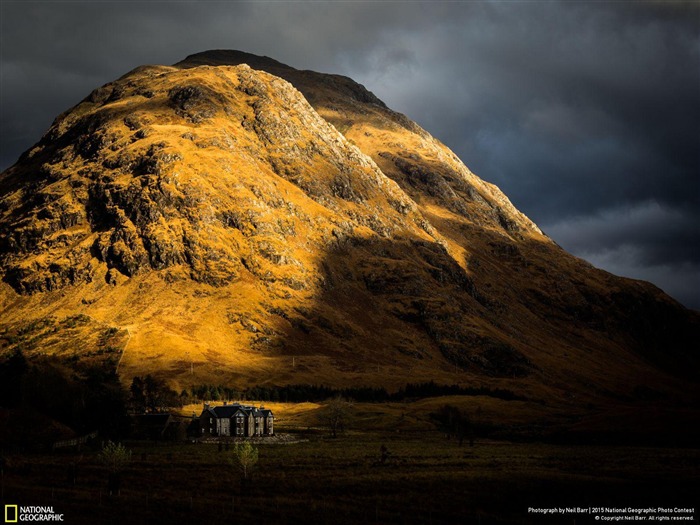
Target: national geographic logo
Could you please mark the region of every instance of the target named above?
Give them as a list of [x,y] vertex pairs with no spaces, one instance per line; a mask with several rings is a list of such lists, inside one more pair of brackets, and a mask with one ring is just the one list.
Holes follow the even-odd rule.
[[5,505],[5,523],[32,522],[64,522],[64,515],[55,512],[52,506],[29,506]]

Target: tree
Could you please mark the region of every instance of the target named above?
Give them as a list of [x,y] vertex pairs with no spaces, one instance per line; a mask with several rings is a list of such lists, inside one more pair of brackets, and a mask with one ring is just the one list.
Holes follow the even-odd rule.
[[144,379],[143,383],[146,402],[147,407],[149,410],[154,412],[158,410],[162,404],[163,391],[167,388],[162,380],[154,378],[152,375],[148,374]]
[[379,463],[383,465],[386,464],[387,461],[391,455],[391,454],[386,446],[387,445],[382,444],[380,448],[380,458]]
[[156,412],[168,408],[178,406],[182,406],[182,397],[168,387],[162,379],[155,378],[149,374],[142,378],[138,376],[134,377],[130,388],[131,402],[133,408],[138,412],[143,412],[147,411]]
[[141,413],[145,412],[146,406],[146,398],[144,392],[144,383],[141,377],[137,376],[133,378],[132,383],[130,389],[131,400],[132,406],[137,413]]
[[449,436],[455,436],[458,440],[461,447],[465,438],[468,438],[470,446],[474,446],[474,435],[475,437],[474,427],[468,415],[452,405],[445,405],[440,408],[438,413],[431,414],[431,417],[436,420],[443,431]]
[[329,400],[320,415],[321,422],[329,429],[333,438],[336,438],[338,434],[344,432],[350,417],[350,402],[339,396],[330,400]]
[[229,460],[234,468],[240,471],[244,484],[246,484],[252,475],[253,470],[258,461],[258,450],[256,447],[252,446],[250,442],[246,441],[242,443],[238,443],[234,446],[233,455]]
[[13,354],[7,359],[0,364],[0,406],[7,407],[16,407],[22,404],[25,392],[23,384],[29,368],[26,360],[20,348],[16,348]]
[[131,459],[131,451],[129,450],[120,443],[115,443],[109,440],[104,446],[98,456],[101,463],[107,467],[109,473],[108,482],[108,488],[110,495],[119,494],[121,482],[121,473],[127,466]]

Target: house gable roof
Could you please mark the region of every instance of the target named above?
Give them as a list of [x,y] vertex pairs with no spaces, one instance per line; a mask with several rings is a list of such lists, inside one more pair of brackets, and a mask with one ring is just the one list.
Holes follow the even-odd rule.
[[272,411],[268,409],[259,409],[255,407],[237,404],[230,404],[232,405],[227,405],[212,407],[206,407],[203,411],[200,417],[207,413],[212,417],[219,419],[235,417],[239,412],[247,416],[260,417],[272,417]]
[[229,418],[233,416],[237,412],[241,409],[240,405],[226,405],[222,406],[218,406],[211,409],[214,413],[217,418]]
[[146,427],[164,427],[170,422],[171,416],[169,413],[153,413],[149,414],[140,414],[136,416],[136,421],[139,426]]

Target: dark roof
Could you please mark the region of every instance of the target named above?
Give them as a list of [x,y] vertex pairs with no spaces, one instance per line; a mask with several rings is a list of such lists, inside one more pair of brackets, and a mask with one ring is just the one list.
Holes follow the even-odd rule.
[[235,404],[233,405],[227,405],[214,407],[209,410],[213,412],[217,418],[229,418],[231,417],[242,408],[240,405]]
[[151,414],[140,414],[136,416],[137,424],[148,425],[166,425],[169,421],[172,416],[168,413],[153,413]]
[[155,414],[142,414],[135,416],[135,423],[137,430],[144,431],[149,431],[158,430],[162,432],[172,420],[170,414],[166,413],[159,413]]
[[252,415],[255,417],[268,417],[272,415],[271,409],[261,409],[251,406],[236,404],[231,404],[227,405],[212,407],[208,407],[203,410],[202,415],[206,412],[219,419],[233,417],[239,410],[243,411],[246,415]]

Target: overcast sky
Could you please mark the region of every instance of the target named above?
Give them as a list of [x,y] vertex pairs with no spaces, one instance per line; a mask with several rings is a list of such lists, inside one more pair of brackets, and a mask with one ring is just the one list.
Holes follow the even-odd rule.
[[18,1],[0,0],[0,170],[8,167],[41,136],[57,114],[82,100],[91,90],[142,64],[171,64],[193,53],[209,49],[236,49],[269,56],[295,67],[348,75],[363,84],[394,109],[403,112],[453,149],[471,170],[501,188],[517,206],[564,248],[613,273],[651,281],[688,306],[700,309],[700,2],[625,2],[456,1],[444,2],[318,2]]

